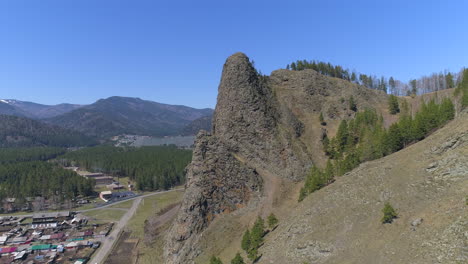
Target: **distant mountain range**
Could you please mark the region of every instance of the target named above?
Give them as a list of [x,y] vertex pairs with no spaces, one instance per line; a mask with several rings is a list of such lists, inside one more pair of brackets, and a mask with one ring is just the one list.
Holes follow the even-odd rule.
[[27,118],[9,115],[4,115],[0,114],[0,147],[21,147],[44,146],[67,147],[85,146],[90,145],[97,144],[97,140],[91,137],[85,135],[79,132],[66,129]]
[[46,105],[30,102],[22,101],[11,99],[0,99],[0,114],[14,115],[17,116],[26,117],[34,119],[41,119],[50,118],[61,115],[82,107],[82,105],[70,104]]
[[213,109],[197,109],[185,106],[164,104],[137,98],[121,97],[114,96],[106,99],[102,99],[90,105],[61,104],[57,105],[45,105],[29,102],[25,102],[17,100],[5,99],[0,100],[0,114],[11,115],[39,120],[54,125],[71,130],[77,131],[87,135],[103,138],[124,134],[129,134],[155,136],[194,135],[201,129],[209,129],[211,126],[211,117],[213,113]]

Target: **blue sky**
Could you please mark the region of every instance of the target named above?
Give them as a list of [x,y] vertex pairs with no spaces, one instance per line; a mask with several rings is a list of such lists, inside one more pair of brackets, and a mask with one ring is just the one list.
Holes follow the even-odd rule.
[[457,71],[468,64],[468,19],[466,15],[468,1],[302,1],[198,1],[82,0],[78,1],[50,0],[33,1],[6,0],[0,2],[0,98],[13,98],[48,104],[65,102],[88,104],[98,99],[115,95],[138,97],[165,103],[189,105],[195,107],[214,107],[223,63],[228,56],[238,51],[246,53],[263,73],[269,73],[296,59],[314,59],[332,62],[363,73],[392,76],[403,81],[446,69]]

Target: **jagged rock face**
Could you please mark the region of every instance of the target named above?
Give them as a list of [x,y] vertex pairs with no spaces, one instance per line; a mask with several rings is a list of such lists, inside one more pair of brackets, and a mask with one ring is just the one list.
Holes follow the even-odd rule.
[[303,124],[286,108],[280,107],[266,80],[258,74],[244,54],[238,53],[228,58],[225,64],[219,90],[218,100],[213,119],[212,135],[202,132],[198,135],[191,165],[188,167],[186,190],[183,203],[176,220],[168,234],[164,252],[167,263],[191,263],[199,253],[196,245],[201,233],[216,215],[232,211],[248,202],[252,196],[258,195],[262,185],[262,181],[255,169],[245,164],[254,164],[260,168],[268,170],[281,177],[293,179],[303,178],[306,170],[311,163],[309,158],[301,148],[300,144],[292,141],[302,134]]
[[288,109],[280,105],[266,78],[259,76],[247,57],[241,53],[237,53],[228,58],[224,66],[221,82],[218,93],[218,99],[213,120],[213,134],[219,138],[232,152],[240,154],[259,166],[271,171],[279,176],[294,179],[302,178],[305,170],[310,163],[308,157],[292,150],[292,139],[300,136],[303,130],[303,125]]
[[193,159],[188,169],[187,178],[186,191],[183,202],[175,223],[170,231],[165,250],[166,263],[186,263],[197,254],[197,250],[193,248],[198,238],[197,234],[201,233],[207,226],[216,214],[229,212],[234,210],[249,200],[255,191],[259,190],[261,180],[253,169],[247,167],[242,164],[220,143],[218,138],[210,135],[206,132],[202,130],[197,137],[196,144],[193,154]]

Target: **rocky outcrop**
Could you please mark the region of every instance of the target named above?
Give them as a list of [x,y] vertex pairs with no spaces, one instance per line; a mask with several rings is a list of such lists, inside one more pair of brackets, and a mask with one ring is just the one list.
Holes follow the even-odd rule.
[[164,252],[167,263],[191,263],[199,252],[196,246],[201,233],[217,215],[230,212],[245,205],[253,196],[261,195],[262,180],[255,169],[246,164],[255,164],[256,168],[269,171],[281,177],[292,179],[299,179],[303,177],[307,167],[311,165],[310,159],[301,143],[296,140],[303,132],[303,124],[286,108],[280,106],[273,91],[269,86],[267,78],[259,75],[245,55],[240,52],[228,58],[224,66],[219,91],[218,100],[213,119],[212,134],[201,131],[197,137],[192,163],[188,166],[186,189],[183,203],[176,219],[168,234]]

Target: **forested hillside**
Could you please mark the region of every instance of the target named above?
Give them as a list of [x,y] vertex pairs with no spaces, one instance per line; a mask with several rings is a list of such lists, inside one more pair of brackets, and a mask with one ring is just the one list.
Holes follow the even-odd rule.
[[2,148],[0,151],[0,164],[9,163],[31,161],[45,161],[56,157],[65,153],[67,151],[63,148],[49,147],[35,147],[31,148]]
[[90,105],[75,110],[65,114],[47,120],[49,122],[62,127],[75,130],[89,135],[101,137],[108,137],[125,134],[153,136],[159,136],[180,135],[184,127],[194,120],[212,114],[213,109],[196,109],[184,106],[162,104],[137,98],[119,97],[115,96],[106,99],[102,99]]
[[446,71],[432,74],[411,80],[407,83],[398,80],[392,77],[388,78],[384,76],[378,77],[374,75],[360,73],[354,70],[348,69],[342,66],[320,61],[297,60],[286,66],[286,69],[298,71],[308,69],[312,69],[324,75],[342,79],[366,86],[371,89],[380,90],[390,94],[404,96],[417,95],[453,88],[462,80],[462,73]]
[[42,146],[70,147],[75,146],[84,146],[98,143],[94,139],[81,133],[46,124],[33,120],[25,118],[5,115],[0,115],[0,147],[19,147]]
[[355,117],[351,121],[342,120],[339,126],[336,136],[330,140],[325,133],[322,141],[324,150],[329,157],[326,168],[322,170],[314,166],[311,170],[306,178],[305,185],[300,194],[299,200],[303,200],[306,195],[319,189],[332,182],[334,178],[352,170],[363,162],[378,159],[402,149],[407,146],[423,139],[428,135],[444,125],[455,117],[455,109],[453,104],[450,99],[446,98],[440,104],[436,104],[434,100],[422,105],[421,110],[412,118],[405,100],[402,109],[402,114],[399,121],[393,124],[387,129],[383,126],[383,118],[377,114],[375,110],[369,109],[357,113]]
[[137,189],[147,191],[161,189],[167,189],[175,185],[183,183],[185,179],[184,169],[191,161],[192,152],[188,150],[182,150],[172,146],[156,146],[135,148],[130,146],[126,148],[109,146],[98,146],[70,152],[60,157],[60,161],[65,165],[76,165],[88,169],[86,170],[110,173],[115,175],[126,176],[137,182]]
[[210,116],[205,116],[197,119],[193,121],[187,125],[182,129],[182,135],[187,135],[185,136],[193,135],[197,135],[200,130],[211,131],[212,119],[212,115],[208,115]]

